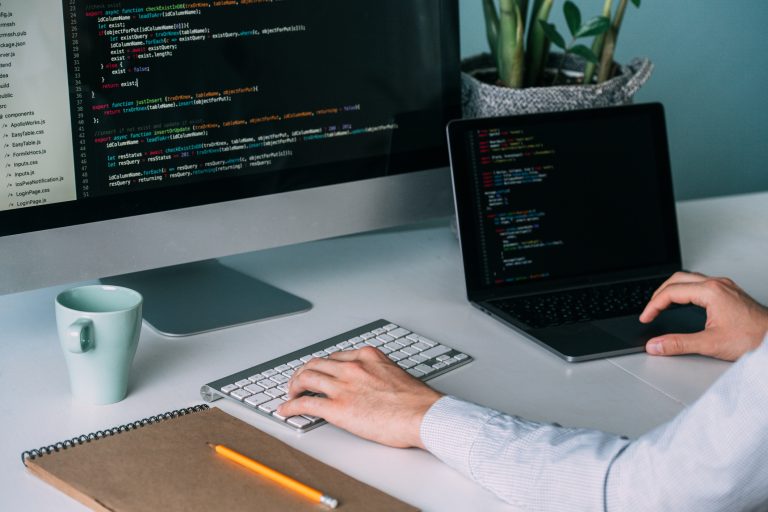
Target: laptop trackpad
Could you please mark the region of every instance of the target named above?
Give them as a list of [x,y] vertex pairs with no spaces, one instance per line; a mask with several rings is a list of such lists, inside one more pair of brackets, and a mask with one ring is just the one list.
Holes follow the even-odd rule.
[[593,325],[610,334],[626,341],[631,346],[638,346],[643,345],[650,339],[659,335],[677,333],[691,333],[703,330],[706,320],[706,314],[705,309],[691,305],[678,307],[663,311],[651,324],[642,324],[635,315],[591,322]]

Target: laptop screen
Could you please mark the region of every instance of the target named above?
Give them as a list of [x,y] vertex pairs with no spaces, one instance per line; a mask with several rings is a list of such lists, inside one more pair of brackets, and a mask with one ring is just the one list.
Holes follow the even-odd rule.
[[661,272],[681,267],[663,111],[659,103],[591,110],[456,121],[449,125],[451,161],[467,283],[470,291],[509,287],[537,289],[543,285],[584,283],[624,276],[628,278],[655,269]]

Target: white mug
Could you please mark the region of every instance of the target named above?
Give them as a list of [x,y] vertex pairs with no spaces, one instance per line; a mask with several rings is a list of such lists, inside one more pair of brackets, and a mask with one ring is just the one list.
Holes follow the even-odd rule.
[[118,402],[126,396],[130,368],[137,349],[142,319],[142,296],[136,291],[121,287],[101,285],[90,285],[67,290],[57,295],[55,307],[59,338],[68,369],[72,394],[78,400],[93,404],[108,404]]

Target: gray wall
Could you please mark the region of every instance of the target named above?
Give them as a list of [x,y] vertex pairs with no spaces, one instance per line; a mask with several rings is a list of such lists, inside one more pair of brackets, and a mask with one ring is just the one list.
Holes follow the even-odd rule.
[[[768,22],[768,3],[764,0],[736,0],[728,2],[709,0],[643,0],[640,10],[629,4],[618,43],[617,60],[622,63],[635,56],[647,56],[655,63],[654,74],[637,95],[636,102],[659,101],[665,105],[676,195],[680,199],[685,199],[768,190],[768,147],[765,124],[768,112],[768,44],[765,33]],[[480,0],[460,0],[462,56],[487,51]],[[598,0],[576,0],[585,19],[599,13],[603,2]],[[561,14],[563,1],[557,0],[553,18],[562,32],[566,31]]]

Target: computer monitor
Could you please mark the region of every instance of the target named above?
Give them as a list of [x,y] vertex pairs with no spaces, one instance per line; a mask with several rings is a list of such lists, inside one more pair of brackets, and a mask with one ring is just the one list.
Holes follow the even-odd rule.
[[[0,136],[3,161],[0,177],[0,294],[95,278],[135,287],[145,294],[145,319],[166,334],[187,334],[308,308],[309,303],[262,284],[243,285],[244,277],[216,263],[217,257],[424,220],[452,212],[444,125],[459,114],[458,0],[259,0],[176,2],[152,0],[82,1],[27,0],[0,4]],[[234,293],[200,292],[196,277],[215,287],[226,283],[239,287]],[[213,304],[189,304],[213,297]],[[233,297],[233,303],[221,303],[221,296]]]

